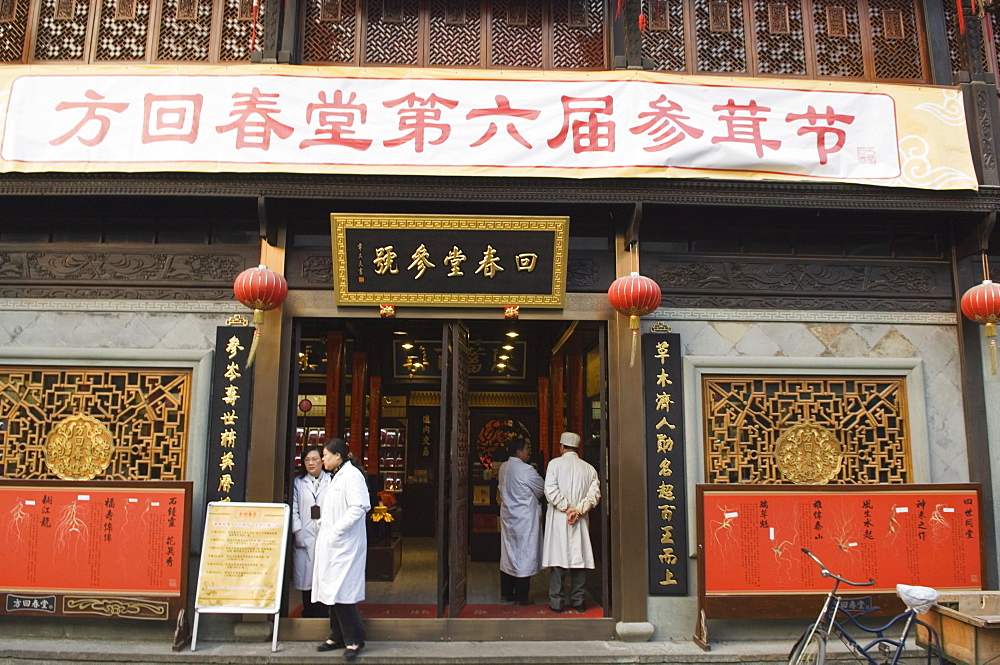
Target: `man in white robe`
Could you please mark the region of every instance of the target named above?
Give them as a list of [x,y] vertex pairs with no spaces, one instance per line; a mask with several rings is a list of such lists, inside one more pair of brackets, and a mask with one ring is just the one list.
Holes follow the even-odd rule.
[[529,605],[530,580],[540,569],[541,545],[541,499],[544,492],[544,480],[529,462],[532,447],[522,437],[513,437],[507,441],[509,460],[502,465],[499,472],[501,555],[500,559],[501,581],[501,602],[512,602],[517,605]]
[[550,567],[549,601],[552,612],[562,612],[566,603],[563,587],[567,571],[570,578],[569,605],[579,613],[585,612],[585,594],[586,570],[595,568],[589,529],[589,511],[597,505],[600,499],[600,485],[598,475],[593,466],[580,458],[578,453],[581,438],[577,433],[565,432],[560,437],[561,456],[550,461],[545,477],[544,490],[548,503],[543,546],[542,567]]

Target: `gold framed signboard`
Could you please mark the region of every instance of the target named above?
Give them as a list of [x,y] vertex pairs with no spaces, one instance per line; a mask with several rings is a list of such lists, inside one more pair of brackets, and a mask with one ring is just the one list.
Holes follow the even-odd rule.
[[335,300],[338,305],[377,305],[381,304],[470,307],[502,307],[508,305],[541,308],[563,308],[565,300],[566,255],[569,217],[357,214],[332,213],[331,218],[333,244]]

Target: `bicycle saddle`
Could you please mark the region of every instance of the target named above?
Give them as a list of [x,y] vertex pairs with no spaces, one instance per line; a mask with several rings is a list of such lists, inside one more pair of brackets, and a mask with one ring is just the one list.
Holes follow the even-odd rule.
[[896,584],[897,593],[904,602],[908,608],[919,614],[926,613],[935,604],[940,594],[934,588],[919,586],[913,586],[902,584]]

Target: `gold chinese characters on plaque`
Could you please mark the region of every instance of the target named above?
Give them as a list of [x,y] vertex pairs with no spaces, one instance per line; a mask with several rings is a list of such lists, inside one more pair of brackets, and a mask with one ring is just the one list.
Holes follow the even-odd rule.
[[795,425],[784,431],[775,443],[775,458],[779,470],[785,479],[796,484],[825,484],[836,477],[842,466],[843,452],[841,444],[830,431],[814,423],[806,422]]
[[111,462],[114,445],[111,433],[107,427],[95,418],[83,415],[76,415],[65,418],[54,427],[48,437],[45,453],[46,465],[52,473],[65,480],[90,480],[105,471]]

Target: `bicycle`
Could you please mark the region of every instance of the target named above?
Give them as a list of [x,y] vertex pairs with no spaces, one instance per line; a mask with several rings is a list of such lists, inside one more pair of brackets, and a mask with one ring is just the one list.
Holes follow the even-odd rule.
[[[856,587],[874,586],[875,581],[871,579],[867,582],[853,582],[829,571],[823,563],[805,547],[802,551],[820,566],[822,576],[834,579],[834,583],[816,620],[807,628],[791,650],[789,657],[789,665],[823,665],[826,659],[827,641],[831,634],[836,634],[860,661],[862,657],[871,665],[898,665],[913,625],[923,626],[927,631],[927,665],[931,665],[932,654],[937,656],[938,665],[944,665],[938,637],[934,629],[916,617],[930,609],[938,598],[938,592],[931,588],[897,584],[897,593],[908,607],[905,611],[893,617],[884,625],[873,628],[863,625],[858,619],[880,608],[870,606],[856,614],[841,607],[844,598],[837,593],[841,583]],[[848,632],[848,628],[857,629],[875,637],[866,644],[861,644]],[[901,622],[905,622],[899,640],[886,637],[884,633]],[[873,656],[872,651],[877,652],[878,660]]]

